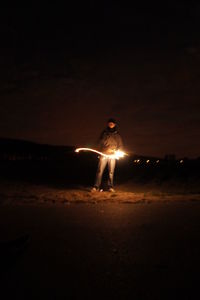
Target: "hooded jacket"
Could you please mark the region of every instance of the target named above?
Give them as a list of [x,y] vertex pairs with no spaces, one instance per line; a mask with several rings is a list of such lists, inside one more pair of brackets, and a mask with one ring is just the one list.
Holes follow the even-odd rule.
[[113,127],[115,128],[111,128],[107,127],[101,134],[99,139],[99,143],[98,143],[100,151],[101,151],[106,154],[112,154],[115,150],[119,150],[122,149],[123,146],[122,139],[118,131],[117,126]]

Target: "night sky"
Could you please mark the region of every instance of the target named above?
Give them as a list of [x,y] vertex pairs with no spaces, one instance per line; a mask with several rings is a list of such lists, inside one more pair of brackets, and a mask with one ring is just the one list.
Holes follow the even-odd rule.
[[95,146],[96,141],[108,118],[117,118],[126,150],[137,154],[163,157],[166,154],[174,154],[178,157],[189,157],[194,158],[200,156],[200,34],[200,5],[193,1],[169,1],[159,6],[153,3],[147,5],[142,0],[138,6],[131,6],[125,1],[74,1],[71,5],[60,7],[51,5],[47,7],[11,8],[1,8],[0,17],[1,48],[0,53],[0,137],[18,138],[42,143],[79,146]]

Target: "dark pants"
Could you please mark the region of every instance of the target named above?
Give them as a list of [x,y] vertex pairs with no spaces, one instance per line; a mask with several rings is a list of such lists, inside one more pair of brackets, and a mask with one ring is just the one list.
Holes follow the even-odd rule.
[[98,168],[97,170],[95,184],[96,187],[99,188],[101,184],[102,178],[103,173],[107,164],[108,164],[108,170],[109,174],[108,183],[109,188],[112,187],[113,187],[114,172],[116,163],[116,159],[104,157],[105,156],[101,156],[99,160]]

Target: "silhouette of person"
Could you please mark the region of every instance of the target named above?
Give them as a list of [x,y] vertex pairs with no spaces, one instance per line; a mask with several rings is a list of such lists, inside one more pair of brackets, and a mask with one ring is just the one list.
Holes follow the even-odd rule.
[[[103,131],[100,136],[98,143],[98,147],[101,152],[105,154],[111,155],[112,153],[113,155],[116,150],[122,150],[123,145],[121,136],[120,135],[118,131],[118,128],[116,120],[112,118],[110,118],[107,122],[107,126]],[[100,191],[101,184],[102,180],[102,178],[106,165],[108,165],[108,190],[111,192],[115,192],[114,187],[113,181],[114,179],[114,173],[116,164],[116,160],[117,159],[108,157],[100,156],[97,170],[95,182],[94,186],[91,191],[93,192]]]

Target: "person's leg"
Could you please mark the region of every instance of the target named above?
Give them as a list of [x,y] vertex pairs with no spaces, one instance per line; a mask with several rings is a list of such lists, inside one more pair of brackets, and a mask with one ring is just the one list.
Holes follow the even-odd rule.
[[97,188],[100,188],[101,183],[102,179],[102,176],[105,168],[108,161],[109,160],[105,157],[101,156],[99,160],[98,167],[96,175],[95,185],[93,185]]
[[114,172],[116,163],[116,159],[109,159],[108,162],[108,170],[109,174],[108,185],[109,188],[113,188]]

